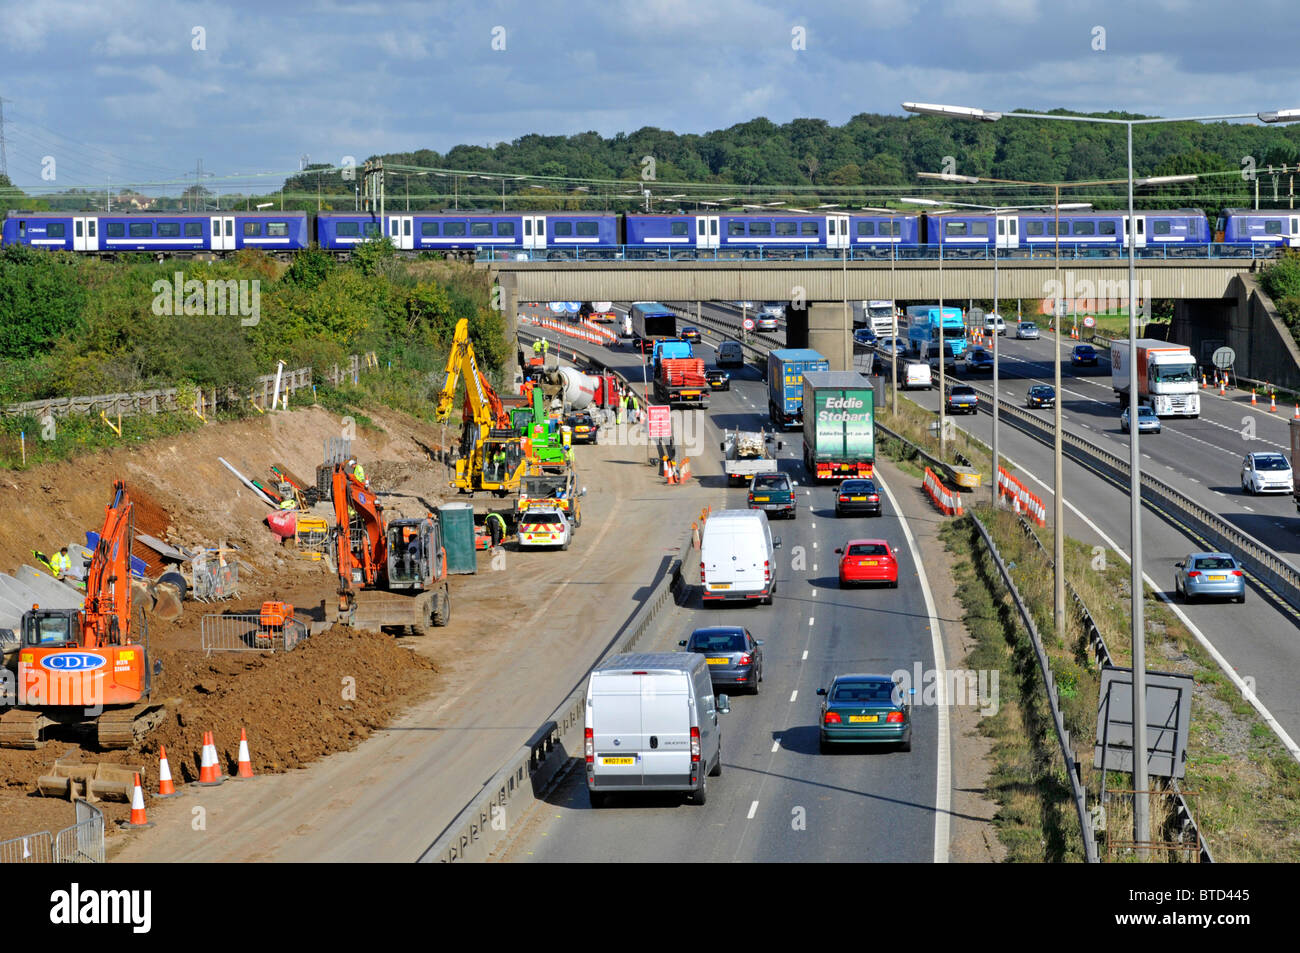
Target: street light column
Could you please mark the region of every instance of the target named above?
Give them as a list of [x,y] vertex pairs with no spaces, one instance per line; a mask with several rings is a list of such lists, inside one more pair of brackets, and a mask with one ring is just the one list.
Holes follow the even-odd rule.
[[994,315],[993,330],[993,363],[992,440],[992,470],[991,474],[992,504],[996,509],[999,503],[998,479],[999,457],[999,399],[999,355],[998,342],[999,298],[998,245],[1002,220],[997,212],[994,212],[994,266],[993,311]]
[[1063,296],[1064,286],[1061,281],[1059,227],[1060,203],[1060,186],[1056,185],[1054,196],[1056,226],[1055,231],[1057,290],[1054,303],[1055,339],[1054,382],[1055,389],[1054,412],[1054,479],[1053,486],[1054,558],[1057,569],[1054,575],[1054,630],[1058,640],[1065,640],[1065,586],[1063,506],[1063,459],[1061,355],[1062,331],[1064,320]]

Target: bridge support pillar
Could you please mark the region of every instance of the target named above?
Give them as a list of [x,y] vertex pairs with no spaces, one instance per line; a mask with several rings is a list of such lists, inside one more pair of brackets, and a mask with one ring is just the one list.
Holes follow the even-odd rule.
[[841,302],[812,302],[808,309],[808,346],[822,354],[827,358],[831,370],[852,370],[852,324],[851,311],[846,315],[845,303]]
[[790,305],[786,306],[786,347],[791,348],[809,348],[809,319],[807,307],[797,309]]
[[518,296],[517,289],[513,280],[509,277],[498,274],[498,285],[493,290],[494,299],[491,307],[502,309],[504,333],[508,341],[513,344],[517,332]]

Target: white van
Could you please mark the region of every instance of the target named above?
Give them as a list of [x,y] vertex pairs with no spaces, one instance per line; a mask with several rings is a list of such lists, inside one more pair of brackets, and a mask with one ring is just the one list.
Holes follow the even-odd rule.
[[724,693],[715,697],[707,662],[701,653],[629,653],[615,656],[592,669],[587,689],[585,711],[585,751],[587,787],[592,808],[604,807],[608,792],[685,791],[696,806],[706,803],[707,777],[721,775],[721,731],[717,715],[729,712],[729,699]]
[[928,361],[908,360],[901,365],[900,385],[905,389],[926,388],[933,388],[933,371],[931,365]]
[[740,342],[732,340],[722,341],[717,347],[716,366],[744,366],[745,358]]
[[700,565],[702,597],[705,601],[740,600],[758,599],[765,605],[771,605],[776,586],[774,549],[781,547],[780,538],[772,539],[766,511],[747,509],[729,509],[714,513],[706,519],[701,545],[701,560]]

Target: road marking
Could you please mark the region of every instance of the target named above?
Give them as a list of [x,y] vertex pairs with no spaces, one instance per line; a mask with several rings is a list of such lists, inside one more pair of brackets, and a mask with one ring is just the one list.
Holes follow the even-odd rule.
[[818,544],[815,540],[812,545],[814,549],[818,548]]
[[805,649],[802,654],[801,661],[806,661],[808,657],[808,650]]
[[815,562],[813,565],[813,571],[816,572],[817,570],[817,565]]
[[798,692],[797,690],[794,690],[790,698],[790,702],[792,703],[796,700]]
[[812,529],[815,529],[816,524],[814,523],[816,522],[812,522],[810,525],[811,530]]
[[816,598],[817,591],[814,587],[811,592],[812,597]]
[[[936,756],[935,827],[933,861],[937,863],[948,863],[951,798],[951,772],[948,704],[946,679],[938,679],[936,684],[938,735]],[[903,530],[909,549],[917,566],[918,577],[928,615],[935,669],[940,672],[946,671],[946,659],[934,600],[915,539],[896,499],[883,478],[878,475],[877,481],[884,490]]]
[[780,742],[779,738],[774,741],[771,751],[774,753],[779,750]]
[[814,617],[810,616],[808,622],[809,626],[812,626],[814,623]]
[[1254,512],[1254,509],[1248,505],[1242,504],[1243,509],[1248,510],[1246,511]]
[[758,806],[759,802],[756,800],[752,802],[747,815],[747,819],[753,819],[756,813]]

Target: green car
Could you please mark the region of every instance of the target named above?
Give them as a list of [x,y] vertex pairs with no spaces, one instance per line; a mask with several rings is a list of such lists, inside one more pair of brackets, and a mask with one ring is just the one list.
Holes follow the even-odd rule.
[[903,751],[911,751],[911,703],[903,699],[901,686],[885,675],[851,674],[836,676],[829,689],[819,688],[817,694],[824,697],[819,717],[819,751],[825,755],[834,744],[895,744]]

